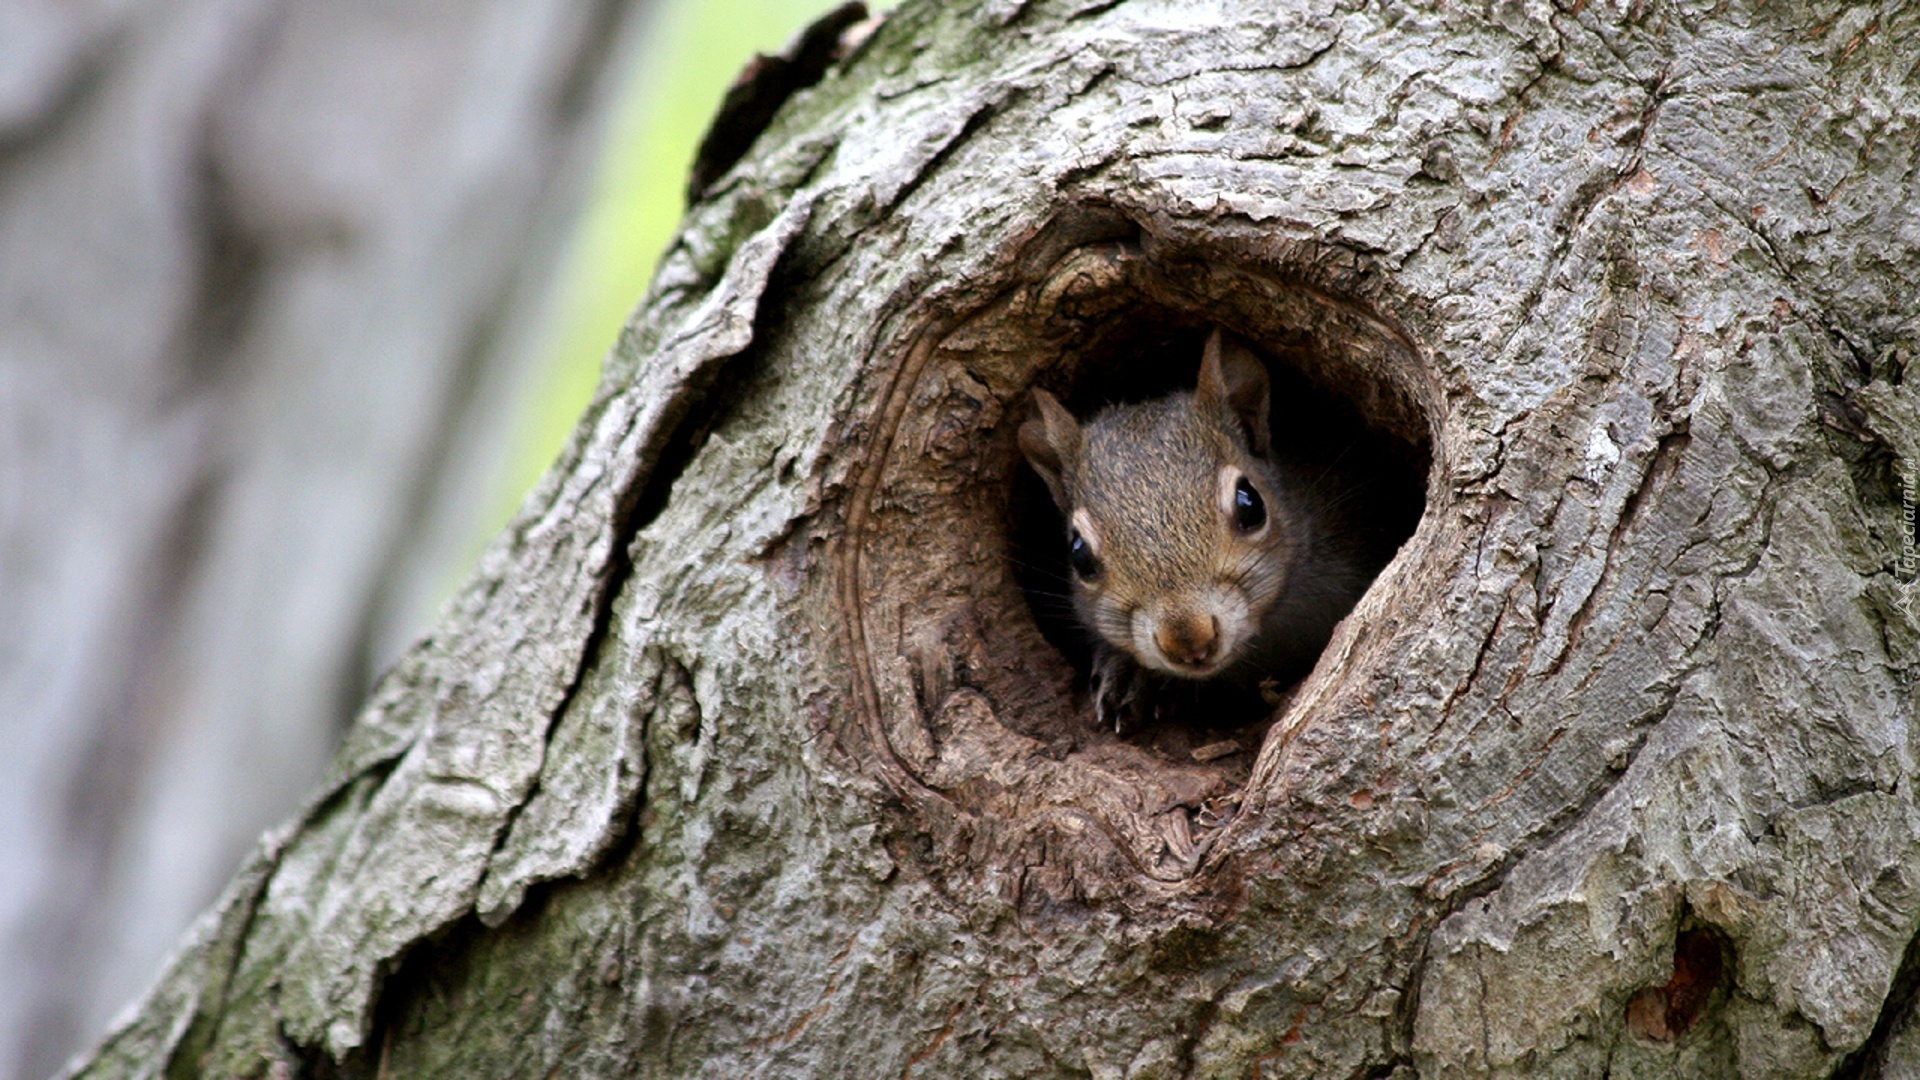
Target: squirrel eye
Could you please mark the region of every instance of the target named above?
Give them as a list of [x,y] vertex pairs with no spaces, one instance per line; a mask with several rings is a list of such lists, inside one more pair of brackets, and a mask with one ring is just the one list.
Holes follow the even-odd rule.
[[1099,561],[1093,553],[1091,547],[1076,528],[1069,532],[1069,561],[1076,574],[1084,580],[1090,580],[1096,577],[1100,571]]
[[1236,485],[1234,493],[1234,517],[1236,529],[1243,533],[1251,533],[1261,528],[1267,522],[1267,513],[1263,499],[1247,478],[1241,477]]

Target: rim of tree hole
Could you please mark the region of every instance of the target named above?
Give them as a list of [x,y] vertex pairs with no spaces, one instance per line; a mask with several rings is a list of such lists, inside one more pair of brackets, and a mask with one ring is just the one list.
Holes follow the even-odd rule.
[[[1229,895],[1230,843],[1248,806],[1277,810],[1284,757],[1294,736],[1331,710],[1365,708],[1370,629],[1408,616],[1397,599],[1406,545],[1427,515],[1441,404],[1419,344],[1382,309],[1381,276],[1349,250],[1277,235],[1265,244],[1199,234],[1190,226],[1101,203],[1061,211],[1006,260],[1001,275],[965,310],[928,312],[904,334],[847,490],[846,533],[833,566],[858,718],[850,747],[905,805],[947,874],[989,879],[1030,914],[1060,902],[1195,903],[1211,908]],[[1015,444],[1035,386],[1055,392],[1080,416],[1106,402],[1140,400],[1192,385],[1206,333],[1219,324],[1253,345],[1272,375],[1275,440],[1339,444],[1329,456],[1361,463],[1374,478],[1364,519],[1398,549],[1304,679],[1287,687],[1279,707],[1223,731],[1173,720],[1121,737],[1096,725],[1086,691],[1087,657],[1070,618],[1048,601],[1046,582],[1064,562],[1058,515]]]

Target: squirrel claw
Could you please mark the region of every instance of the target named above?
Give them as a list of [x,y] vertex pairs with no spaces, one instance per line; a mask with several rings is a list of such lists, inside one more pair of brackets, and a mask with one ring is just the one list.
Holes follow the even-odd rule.
[[1151,706],[1143,673],[1125,656],[1115,651],[1104,651],[1096,659],[1090,681],[1097,719],[1101,726],[1111,726],[1116,735],[1124,737],[1140,729]]

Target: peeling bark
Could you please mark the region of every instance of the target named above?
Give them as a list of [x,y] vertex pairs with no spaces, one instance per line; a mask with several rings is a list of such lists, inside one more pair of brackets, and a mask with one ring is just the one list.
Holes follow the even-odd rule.
[[[1912,791],[1920,636],[1900,492],[1914,448],[1919,117],[1908,8],[1511,5],[1485,13],[1399,6],[909,2],[815,86],[794,94],[746,158],[708,187],[616,351],[573,444],[437,633],[384,682],[308,812],[272,839],[178,958],[147,1007],[81,1074],[158,1069],[504,1075],[1382,1076],[1827,1075],[1905,1060],[1920,913],[1920,816]],[[1073,391],[1192,361],[1141,345],[1220,323],[1260,345],[1275,366],[1348,404],[1390,459],[1428,462],[1418,526],[1247,754],[1195,755],[1216,734],[1162,729],[1128,742],[1095,729],[1072,660],[1043,635],[1010,556],[1021,513],[1016,432],[1032,385]]]

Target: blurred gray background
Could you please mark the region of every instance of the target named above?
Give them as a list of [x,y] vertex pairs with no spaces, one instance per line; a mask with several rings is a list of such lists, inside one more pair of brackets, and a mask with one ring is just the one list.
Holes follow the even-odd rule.
[[0,1078],[50,1075],[147,985],[187,923],[213,898],[261,829],[295,809],[376,676],[417,636],[573,423],[605,350],[671,230],[691,148],[727,81],[753,49],[771,50],[821,2],[730,0],[0,0],[0,747]]

